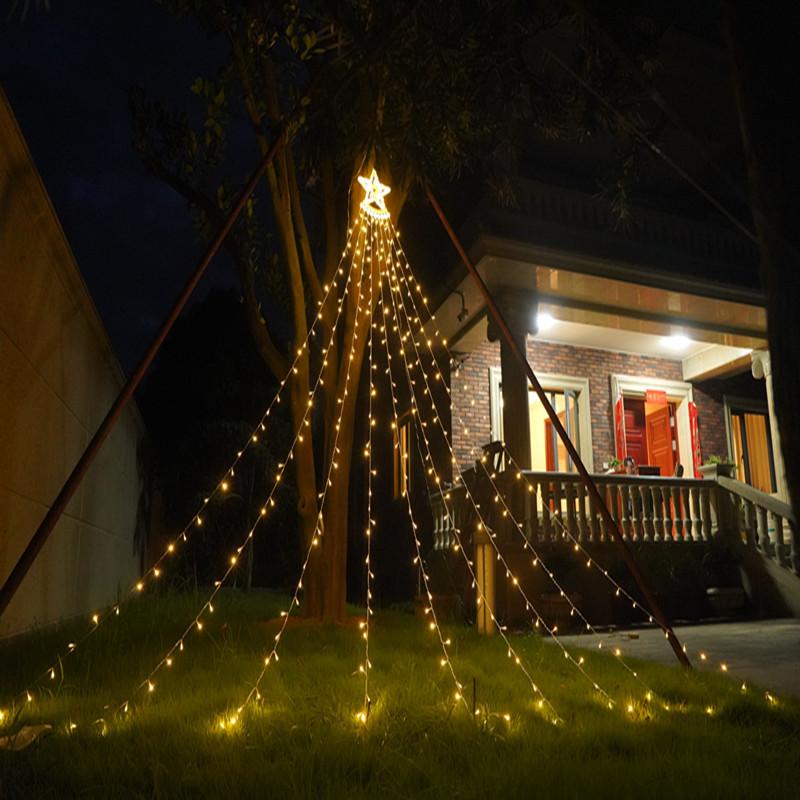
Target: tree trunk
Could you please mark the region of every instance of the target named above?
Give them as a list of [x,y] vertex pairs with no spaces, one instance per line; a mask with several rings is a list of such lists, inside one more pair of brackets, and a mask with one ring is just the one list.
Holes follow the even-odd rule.
[[[314,578],[323,584],[323,596],[321,619],[326,622],[341,624],[346,620],[347,554],[349,523],[349,484],[351,475],[357,401],[372,309],[368,307],[369,300],[368,291],[370,276],[366,274],[353,279],[347,310],[347,316],[339,366],[336,396],[342,398],[342,404],[334,403],[335,414],[327,418],[327,453],[326,472],[331,460],[336,460],[337,468],[331,472],[332,482],[326,494],[324,513],[325,532],[320,553],[322,563],[314,573]],[[338,436],[335,421],[339,420]],[[356,300],[361,292],[360,303]]]
[[796,9],[770,13],[761,5],[731,0],[727,4],[727,28],[734,64],[734,78],[743,144],[747,163],[753,216],[760,242],[763,281],[767,296],[768,330],[776,413],[782,445],[789,494],[795,509],[800,501],[800,427],[795,419],[800,405],[800,328],[797,324],[800,295],[800,206],[795,195],[799,179],[796,152],[800,136],[797,109],[797,85],[790,54],[794,52],[798,17]]
[[346,595],[347,555],[349,520],[349,485],[352,468],[352,460],[355,431],[355,413],[361,367],[363,362],[364,348],[357,343],[359,353],[355,355],[351,368],[350,387],[342,414],[338,446],[336,478],[329,490],[324,514],[325,522],[324,575],[325,597],[322,617],[324,621],[340,624],[346,620]]
[[[294,428],[301,431],[302,441],[298,439],[294,452],[294,472],[298,499],[297,504],[301,558],[305,559],[305,554],[316,531],[318,514],[317,487],[311,427],[305,426],[303,420],[307,410],[308,392],[308,361],[306,358],[306,371],[295,376],[291,388],[292,416]],[[323,605],[323,587],[315,577],[318,567],[320,547],[313,552],[304,584],[303,607],[305,615],[312,617],[320,617]]]

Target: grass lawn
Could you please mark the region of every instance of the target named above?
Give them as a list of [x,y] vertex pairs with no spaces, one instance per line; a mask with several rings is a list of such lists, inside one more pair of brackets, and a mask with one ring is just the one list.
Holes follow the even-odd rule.
[[239,706],[256,676],[276,629],[274,617],[285,598],[263,591],[247,596],[227,591],[202,632],[193,632],[175,666],[159,674],[154,693],[141,692],[125,720],[102,710],[125,699],[192,618],[195,603],[191,595],[153,596],[133,601],[120,618],[107,623],[64,663],[64,672],[21,707],[11,699],[51,661],[56,649],[85,630],[85,625],[70,624],[0,644],[0,735],[24,722],[52,722],[56,733],[21,753],[0,752],[0,798],[67,797],[227,798],[245,797],[340,798],[607,797],[668,798],[797,797],[800,774],[800,702],[782,697],[773,705],[755,688],[742,692],[738,680],[638,662],[634,667],[656,695],[651,703],[644,702],[645,689],[610,657],[592,650],[584,653],[589,674],[618,701],[611,711],[556,648],[535,636],[514,635],[511,641],[564,721],[554,726],[537,710],[526,678],[508,658],[503,643],[460,626],[447,627],[454,667],[471,703],[473,677],[477,680],[478,718],[453,702],[454,687],[446,669],[441,668],[438,640],[423,621],[394,610],[375,614],[370,640],[372,712],[366,726],[358,722],[364,681],[357,671],[364,653],[357,625],[336,629],[291,622],[283,639],[278,663],[270,668],[262,685],[263,703],[245,714],[233,730],[221,730],[219,720]]

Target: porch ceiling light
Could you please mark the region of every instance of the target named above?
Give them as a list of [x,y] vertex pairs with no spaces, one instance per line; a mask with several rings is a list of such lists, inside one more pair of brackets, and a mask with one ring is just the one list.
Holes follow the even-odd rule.
[[537,332],[545,332],[551,329],[555,325],[556,321],[548,312],[539,312],[536,317]]
[[674,351],[681,351],[686,349],[693,342],[690,338],[683,334],[673,334],[669,336],[662,337],[661,342],[664,348]]

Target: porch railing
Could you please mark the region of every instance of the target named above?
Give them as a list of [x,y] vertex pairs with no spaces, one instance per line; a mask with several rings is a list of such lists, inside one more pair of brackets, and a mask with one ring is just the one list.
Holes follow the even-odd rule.
[[726,491],[732,502],[734,521],[737,530],[746,544],[757,549],[778,565],[790,569],[795,575],[800,575],[800,537],[798,533],[797,521],[791,506],[772,496],[734,479],[718,476],[717,482],[722,490]]
[[[632,542],[662,542],[666,544],[709,542],[722,531],[740,534],[743,544],[758,548],[765,556],[800,575],[797,526],[790,507],[769,495],[733,480],[719,477],[715,480],[613,475],[593,476],[624,538]],[[575,540],[582,544],[611,542],[611,536],[596,506],[577,475],[571,473],[525,472],[523,481],[510,472],[497,474],[495,481],[501,494],[499,499],[481,470],[470,470],[465,480],[480,509],[480,515],[495,534],[512,543],[520,535],[513,530],[515,519],[528,540],[537,545]],[[448,513],[439,493],[432,496],[434,548],[445,549],[455,545],[454,527],[470,536],[479,521],[464,484],[456,484],[446,492]]]

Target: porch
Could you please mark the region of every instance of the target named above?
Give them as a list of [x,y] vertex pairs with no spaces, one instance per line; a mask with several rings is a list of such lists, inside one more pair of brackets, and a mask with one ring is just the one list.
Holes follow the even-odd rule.
[[[696,619],[709,616],[800,614],[799,560],[796,524],[790,507],[773,404],[764,297],[751,285],[732,283],[731,263],[753,255],[736,249],[725,231],[702,226],[704,246],[696,248],[698,231],[688,221],[639,209],[630,230],[608,224],[610,211],[602,199],[533,182],[521,183],[522,208],[475,219],[472,249],[475,266],[492,293],[519,351],[524,352],[583,463],[594,478],[624,538],[651,577],[659,599],[673,618]],[[518,587],[542,609],[542,617],[568,625],[585,610],[594,623],[616,624],[649,621],[600,514],[577,476],[575,466],[512,349],[487,316],[482,296],[466,277],[439,302],[435,322],[452,352],[449,399],[451,446],[440,455],[452,467],[450,487],[443,496],[431,490],[433,552],[440,554],[439,581],[488,632],[487,605],[508,625],[529,624],[532,602],[520,602]],[[455,546],[469,547],[478,577],[467,576],[448,555]],[[632,458],[634,474],[619,474],[620,463]],[[713,463],[729,463],[727,477]],[[687,604],[688,595],[703,598]],[[745,600],[735,609],[737,594]]]
[[[514,590],[518,584],[549,623],[568,628],[578,622],[573,605],[597,626],[647,623],[649,614],[619,561],[618,550],[598,509],[576,474],[493,469],[488,459],[463,472],[463,477],[442,493],[430,495],[433,518],[433,550],[442,557],[442,574],[450,572],[450,590],[458,594],[467,614],[477,612],[472,588],[451,571],[456,561],[447,554],[459,546],[470,547],[479,572],[480,590],[506,625],[528,625],[525,603],[520,603]],[[657,592],[675,617],[687,619],[800,614],[800,542],[793,510],[779,499],[722,474],[695,479],[600,474],[593,477],[624,538],[655,579]],[[688,583],[674,576],[682,571],[692,576]],[[489,545],[483,536],[487,533],[494,540]]]

